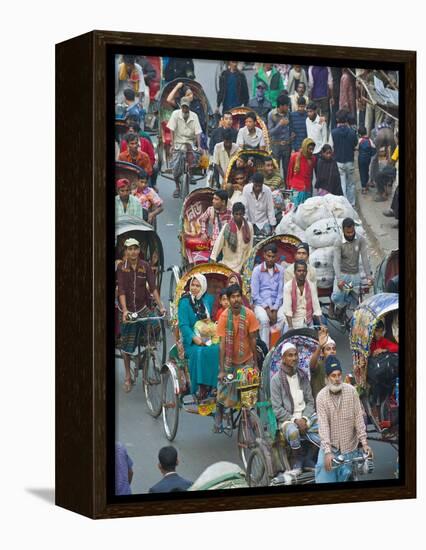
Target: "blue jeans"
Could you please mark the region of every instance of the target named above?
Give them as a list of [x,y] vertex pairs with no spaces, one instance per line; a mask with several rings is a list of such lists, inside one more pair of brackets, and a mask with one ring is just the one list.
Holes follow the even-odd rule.
[[[332,301],[337,308],[342,308],[346,306],[350,305],[353,300],[352,295],[345,291],[339,289],[337,285],[338,281],[336,277],[334,281],[333,292],[331,298]],[[352,283],[355,292],[358,292],[360,283],[360,274],[344,274],[342,273],[339,280],[348,283]]]
[[[348,481],[352,471],[351,464],[346,464],[338,467],[327,472],[324,465],[325,454],[322,448],[320,449],[315,470],[315,483],[323,483],[344,482]],[[342,453],[345,459],[353,458],[360,455],[360,451],[356,450],[348,453]],[[335,457],[337,455],[333,453]]]
[[354,173],[355,168],[354,166],[354,162],[337,163],[341,180],[341,184],[342,190],[344,195],[353,207],[355,206],[355,186]]

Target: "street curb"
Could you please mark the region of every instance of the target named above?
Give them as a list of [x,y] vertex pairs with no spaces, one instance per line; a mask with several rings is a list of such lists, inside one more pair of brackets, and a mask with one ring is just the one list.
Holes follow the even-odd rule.
[[375,234],[363,213],[361,208],[361,204],[359,198],[360,194],[358,190],[356,193],[356,210],[361,220],[364,229],[372,246],[373,246],[379,257],[380,261],[384,259],[386,255],[381,246],[379,240]]

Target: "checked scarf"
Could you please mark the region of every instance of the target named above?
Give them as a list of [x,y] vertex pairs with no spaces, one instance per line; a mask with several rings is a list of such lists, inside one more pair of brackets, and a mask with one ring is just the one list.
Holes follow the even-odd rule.
[[[224,238],[227,242],[232,252],[237,252],[238,239],[237,235],[238,227],[233,219],[226,224],[224,231]],[[250,231],[249,226],[246,220],[244,218],[242,228],[243,240],[246,245],[250,242]]]
[[[228,310],[227,319],[225,341],[225,368],[231,368],[233,361],[234,337],[233,314],[230,306]],[[239,320],[238,334],[239,342],[239,356],[241,359],[244,355],[244,336],[246,329],[246,310],[244,306],[242,306],[240,311]]]

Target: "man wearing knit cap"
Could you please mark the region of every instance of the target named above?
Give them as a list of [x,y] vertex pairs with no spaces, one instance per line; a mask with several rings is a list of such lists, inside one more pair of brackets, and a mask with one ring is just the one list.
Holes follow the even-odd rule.
[[372,456],[372,452],[367,443],[367,437],[361,404],[355,387],[342,382],[342,367],[338,358],[334,355],[330,355],[326,358],[325,365],[327,380],[327,386],[322,389],[317,397],[317,408],[319,431],[321,446],[317,462],[315,474],[316,483],[344,482],[348,480],[351,473],[351,464],[345,464],[333,469],[333,458],[342,454],[345,460],[353,458],[359,454],[358,448],[361,443],[364,452]]
[[299,359],[296,347],[290,343],[285,343],[282,348],[282,361],[280,371],[275,374],[271,381],[271,395],[272,407],[278,423],[292,451],[292,465],[294,472],[300,473],[303,467],[314,467],[313,455],[314,447],[310,444],[306,445],[307,454],[302,446],[302,440],[306,434],[315,439],[314,426],[316,420],[315,415],[314,402],[308,377],[301,370],[297,368]]

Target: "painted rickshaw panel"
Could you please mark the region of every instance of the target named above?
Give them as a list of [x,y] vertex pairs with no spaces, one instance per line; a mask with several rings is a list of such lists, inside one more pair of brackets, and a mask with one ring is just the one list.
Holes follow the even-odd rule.
[[199,217],[206,211],[208,207],[212,205],[214,190],[206,187],[201,189],[196,189],[189,194],[184,201],[181,212],[179,224],[180,229],[179,238],[181,242],[181,250],[182,258],[190,264],[194,264],[208,261],[211,249],[209,241],[202,241],[200,238],[200,228]]
[[[237,169],[237,162],[239,159],[243,159],[247,161],[250,157],[254,159],[254,166],[251,172],[263,171],[264,159],[272,155],[268,152],[263,150],[255,149],[241,149],[234,154],[231,158],[223,181],[222,187],[225,188],[230,178],[232,172]],[[279,169],[278,168],[277,160],[273,159],[275,169]]]

